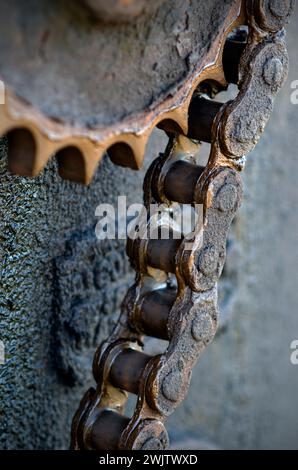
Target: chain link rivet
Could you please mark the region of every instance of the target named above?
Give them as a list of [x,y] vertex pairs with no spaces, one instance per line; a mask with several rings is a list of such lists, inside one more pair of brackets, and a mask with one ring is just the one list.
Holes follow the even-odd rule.
[[219,209],[223,212],[225,212],[234,209],[235,206],[237,201],[238,196],[238,192],[236,186],[230,183],[228,183],[221,187],[219,191],[218,192],[217,196],[219,207]]
[[178,400],[181,389],[181,388],[183,381],[183,377],[182,372],[177,371],[173,371],[168,374],[167,374],[162,383],[162,391],[164,396],[169,400],[175,402]]
[[198,341],[208,342],[212,336],[213,330],[213,326],[211,317],[205,312],[200,313],[198,312],[192,323],[191,330],[192,335],[195,340]]
[[142,445],[141,450],[160,450],[164,449],[164,446],[160,439],[156,438],[157,437],[154,437],[150,438]]
[[206,276],[210,275],[211,274],[216,270],[218,263],[218,254],[215,246],[211,245],[211,246],[205,248],[201,254],[199,258],[198,269]]
[[283,65],[279,58],[269,58],[264,65],[263,72],[263,77],[266,83],[271,86],[275,86],[279,85],[282,81],[283,75]]
[[274,17],[281,18],[287,17],[289,13],[291,8],[291,1],[289,0],[271,0],[269,4],[269,8]]

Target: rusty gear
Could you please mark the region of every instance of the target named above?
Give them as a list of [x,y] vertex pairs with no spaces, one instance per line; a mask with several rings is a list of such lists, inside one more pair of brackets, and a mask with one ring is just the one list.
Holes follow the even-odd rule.
[[[248,34],[236,70],[229,71],[229,76],[234,77],[240,91],[234,100],[225,104],[216,103],[202,93],[204,86],[199,86],[190,106],[188,136],[169,130],[170,138],[166,151],[153,162],[145,177],[144,198],[147,209],[152,201],[160,204],[162,214],[159,219],[149,218],[139,230],[146,230],[149,223],[157,229],[164,225],[174,235],[168,240],[135,238],[127,241],[127,251],[136,273],[136,280],[124,299],[118,323],[109,338],[100,346],[95,355],[93,369],[98,388],[87,391],[73,420],[72,435],[72,448],[77,449],[165,449],[169,442],[164,422],[185,397],[190,382],[192,369],[200,354],[215,335],[218,320],[217,283],[222,271],[226,253],[226,241],[229,228],[242,199],[242,183],[238,171],[244,167],[245,155],[254,148],[272,112],[273,100],[286,78],[288,66],[288,60],[282,27],[287,22],[293,6],[293,1],[245,1],[237,25],[248,25]],[[193,235],[181,234],[180,240],[174,236],[176,230],[175,221],[168,216],[175,211],[176,204],[203,204],[203,225],[197,224]],[[168,345],[165,352],[157,356],[149,356],[142,351],[144,335],[167,339]],[[196,164],[196,158],[200,145],[199,140],[211,140],[211,151],[208,163],[204,169]],[[131,418],[125,416],[123,412],[128,393],[137,394],[137,404]],[[200,81],[210,78],[205,69]]]

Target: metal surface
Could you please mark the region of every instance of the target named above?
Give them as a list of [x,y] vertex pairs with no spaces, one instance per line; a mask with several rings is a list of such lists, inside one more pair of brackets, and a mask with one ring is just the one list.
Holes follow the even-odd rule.
[[[73,421],[72,436],[72,447],[76,449],[87,449],[102,448],[103,442],[106,450],[117,448],[134,449],[165,449],[168,443],[164,421],[175,409],[186,395],[191,376],[191,371],[201,352],[212,339],[216,331],[218,318],[217,295],[217,282],[223,268],[228,230],[242,199],[242,184],[238,171],[244,168],[245,154],[251,150],[257,142],[272,111],[273,99],[285,80],[288,67],[288,61],[283,32],[279,30],[288,19],[294,2],[261,2],[247,1],[238,23],[250,25],[247,44],[240,58],[238,80],[239,93],[235,99],[217,108],[203,123],[210,122],[211,152],[205,169],[196,172],[197,182],[193,185],[192,203],[202,203],[204,207],[203,225],[197,224],[195,232],[189,237],[185,233],[180,243],[173,244],[173,240],[167,240],[168,248],[164,250],[165,240],[154,241],[155,247],[152,251],[152,240],[129,239],[127,249],[130,260],[137,272],[135,284],[130,288],[123,302],[122,312],[115,330],[96,352],[93,369],[98,389],[90,389],[84,397]],[[176,132],[171,135],[167,149],[150,167],[145,178],[144,199],[148,207],[151,202],[164,203],[163,210],[165,215],[173,212],[176,201],[167,199],[175,196],[175,190],[171,191],[165,182],[172,165],[176,166],[179,161],[194,165],[201,145]],[[146,322],[140,327],[141,313],[147,294],[156,291],[165,295],[168,288],[177,289],[175,301],[167,303],[167,336],[163,331],[162,336],[168,337],[169,342],[164,354],[150,358],[141,355],[142,343],[142,334],[152,334],[152,329],[146,330]],[[128,391],[138,395],[136,407],[131,418],[123,419],[123,411]],[[101,420],[101,414],[106,410],[114,410],[111,428],[119,431],[118,440],[114,430],[110,439],[103,439],[104,428],[108,426],[109,420]],[[122,368],[114,367],[118,360],[129,356],[134,357],[134,371],[127,370],[123,378]],[[189,202],[190,197],[187,191],[184,196],[179,195],[180,202]],[[164,323],[164,302],[160,298],[162,307],[156,311],[163,311],[161,323]],[[167,222],[171,229],[175,229],[175,222]],[[175,280],[169,275],[170,271],[175,273]],[[203,79],[209,78],[207,69]],[[204,131],[207,140],[209,135]]]
[[[90,182],[99,163],[106,151],[114,163],[136,169],[141,167],[147,142],[155,126],[177,130],[186,134],[188,127],[188,109],[194,91],[205,78],[215,81],[223,87],[227,85],[221,63],[222,50],[227,33],[238,24],[241,13],[241,0],[225,1],[213,0],[191,3],[169,0],[161,2],[156,15],[149,13],[156,2],[146,2],[147,13],[137,17],[135,28],[132,23],[116,26],[112,24],[96,25],[86,14],[87,8],[74,2],[62,1],[31,0],[31,8],[37,12],[38,22],[26,13],[28,6],[21,0],[10,0],[7,7],[4,1],[0,5],[0,17],[4,18],[0,40],[0,77],[5,83],[5,104],[0,106],[0,134],[12,133],[11,145],[19,147],[20,129],[26,130],[34,144],[20,161],[16,156],[16,152],[10,151],[10,169],[20,175],[36,176],[56,153],[61,174],[64,178],[86,183]],[[125,2],[118,1],[108,7],[111,13]],[[207,17],[212,23],[211,34],[204,25]],[[15,50],[15,54],[7,54],[7,40]],[[135,0],[131,5],[135,8],[145,2]],[[97,1],[92,3],[103,9],[104,2]],[[183,17],[188,18],[185,26],[180,24]],[[134,47],[139,55],[130,57]],[[157,40],[164,43],[162,49],[156,44]],[[156,35],[158,27],[162,34],[159,39]],[[126,77],[127,82],[119,81],[119,77]],[[150,53],[150,63],[146,55]],[[127,38],[123,45],[123,37]]]

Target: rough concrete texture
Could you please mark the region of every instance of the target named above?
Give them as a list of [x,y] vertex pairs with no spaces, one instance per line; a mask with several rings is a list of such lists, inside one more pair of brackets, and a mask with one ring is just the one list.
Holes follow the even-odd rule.
[[[141,199],[142,174],[115,167],[108,159],[103,161],[92,184],[88,187],[64,181],[58,175],[56,162],[52,162],[39,177],[31,180],[10,175],[6,170],[6,143],[4,138],[1,143],[0,227],[1,245],[0,338],[5,344],[6,360],[5,365],[0,367],[1,380],[0,395],[1,411],[0,440],[2,448],[62,448],[68,446],[71,417],[91,377],[91,364],[95,347],[107,334],[119,313],[118,307],[126,289],[132,280],[124,250],[124,241],[104,242],[97,244],[94,230],[96,206],[101,202],[117,203],[117,194],[128,194],[128,203]],[[157,156],[157,149],[152,141],[150,160]]]
[[149,1],[144,13],[129,23],[120,25],[107,24],[95,22],[86,8],[80,8],[80,3],[67,0],[28,0],[1,0],[0,5],[0,77],[25,99],[53,118],[77,125],[95,126],[106,125],[154,105],[176,90],[178,84],[188,76],[210,47],[231,5],[234,0],[210,0],[203,2],[196,0],[155,0],[155,9]]
[[[143,171],[138,173],[115,167],[106,159],[100,166],[93,182],[88,188],[60,180],[56,165],[53,161],[38,178],[31,180],[10,175],[6,170],[6,142],[2,139],[0,155],[0,232],[1,236],[0,337],[6,348],[6,363],[0,366],[0,448],[64,448],[68,446],[71,417],[83,392],[91,381],[91,362],[95,343],[104,337],[117,317],[120,297],[133,276],[125,259],[123,242],[97,244],[94,234],[95,208],[99,202],[115,202],[117,194],[128,194],[128,202],[140,202]],[[298,105],[290,104],[290,83],[298,78],[298,66],[296,52],[298,14],[289,27],[288,38],[291,68],[288,81],[277,99],[273,116],[256,150],[249,156],[244,176],[245,186],[244,202],[235,222],[230,243],[232,247],[224,278],[226,289],[224,300],[226,320],[215,341],[210,345],[195,369],[189,395],[183,404],[167,422],[174,447],[195,447],[194,439],[198,439],[197,446],[206,448],[297,448],[298,422],[297,404],[298,368],[290,363],[290,342],[298,337],[297,303],[297,225],[296,206],[298,169],[296,162]],[[146,159],[147,165],[165,145],[167,139],[158,131],[151,138]],[[158,346],[150,341],[151,352]]]

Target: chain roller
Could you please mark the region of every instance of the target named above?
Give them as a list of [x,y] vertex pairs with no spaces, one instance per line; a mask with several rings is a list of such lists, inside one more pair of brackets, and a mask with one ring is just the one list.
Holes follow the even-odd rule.
[[[97,386],[86,393],[74,418],[72,430],[72,447],[76,449],[165,449],[168,445],[168,436],[164,424],[166,417],[172,413],[185,397],[190,383],[192,369],[201,353],[214,337],[218,323],[217,284],[223,268],[226,254],[226,241],[230,225],[242,201],[242,184],[239,172],[244,166],[245,156],[256,144],[271,114],[274,98],[287,76],[288,60],[282,27],[288,20],[293,7],[293,1],[252,1],[246,1],[246,21],[249,31],[245,43],[238,44],[234,52],[238,55],[237,69],[228,73],[238,85],[240,91],[235,99],[225,104],[219,103],[199,93],[195,95],[190,105],[188,135],[171,134],[166,151],[151,164],[144,181],[144,200],[148,211],[152,203],[159,203],[160,213],[144,219],[140,222],[139,235],[153,229],[156,233],[163,228],[170,232],[169,239],[133,237],[127,240],[127,253],[136,272],[136,280],[124,299],[119,320],[112,334],[97,350],[94,360],[93,371]],[[191,234],[181,233],[173,215],[179,204],[203,205],[203,214]],[[142,351],[144,335],[168,340],[168,346],[163,354],[151,356]],[[204,168],[196,163],[200,146],[200,141],[211,141],[211,153],[207,164]],[[136,407],[131,417],[123,415],[128,393],[137,395]],[[233,45],[231,40],[223,57],[232,57]]]

